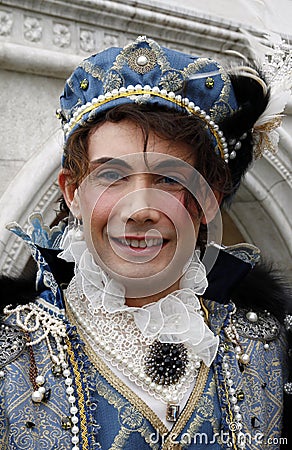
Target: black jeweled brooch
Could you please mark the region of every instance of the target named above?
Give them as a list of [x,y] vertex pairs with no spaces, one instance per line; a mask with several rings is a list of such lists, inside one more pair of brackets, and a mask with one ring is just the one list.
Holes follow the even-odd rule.
[[154,383],[162,385],[170,385],[178,382],[181,377],[185,374],[188,361],[188,354],[187,349],[183,343],[172,344],[170,343],[162,343],[156,340],[150,346],[144,358],[145,368],[145,372],[151,379]]

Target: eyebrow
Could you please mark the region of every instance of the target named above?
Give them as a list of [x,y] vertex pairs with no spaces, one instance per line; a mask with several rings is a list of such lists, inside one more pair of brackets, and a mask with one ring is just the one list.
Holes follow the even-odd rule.
[[128,169],[132,169],[130,165],[126,163],[123,159],[110,157],[103,157],[96,159],[89,162],[90,166],[98,166],[107,163],[114,164],[118,164]]
[[189,170],[192,166],[190,166],[190,164],[183,160],[177,159],[166,159],[158,163],[152,167],[152,171],[153,169],[157,170],[167,168],[186,168],[186,166]]

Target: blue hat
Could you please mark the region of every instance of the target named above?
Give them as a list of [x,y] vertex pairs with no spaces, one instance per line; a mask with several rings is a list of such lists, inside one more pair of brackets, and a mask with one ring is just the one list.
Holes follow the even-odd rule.
[[66,83],[64,92],[60,99],[61,107],[58,114],[62,121],[66,141],[71,133],[86,123],[93,121],[99,116],[114,107],[126,103],[148,104],[166,107],[198,116],[203,122],[213,137],[215,150],[226,162],[233,156],[229,154],[226,141],[217,124],[230,115],[237,109],[237,103],[229,76],[222,66],[212,59],[192,56],[187,54],[159,46],[154,40],[142,36],[123,48],[110,48],[86,59],[77,67]]

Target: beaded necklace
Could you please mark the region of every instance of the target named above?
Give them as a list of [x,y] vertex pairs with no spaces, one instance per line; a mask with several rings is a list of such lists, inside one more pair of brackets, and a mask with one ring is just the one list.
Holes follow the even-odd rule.
[[94,351],[122,373],[130,380],[150,395],[166,404],[166,420],[175,422],[179,413],[179,404],[192,383],[196,380],[201,366],[201,358],[196,354],[191,345],[184,343],[173,344],[163,343],[152,337],[145,337],[136,326],[132,316],[127,310],[114,314],[99,310],[93,313],[88,302],[84,296],[80,297],[76,288],[74,279],[66,291],[67,310],[88,344]]

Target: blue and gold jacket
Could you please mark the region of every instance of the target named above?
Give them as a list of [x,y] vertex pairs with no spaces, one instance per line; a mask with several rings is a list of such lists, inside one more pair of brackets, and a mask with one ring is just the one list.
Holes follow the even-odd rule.
[[[35,340],[36,336],[24,332],[18,327],[17,314],[3,316],[0,331],[0,450],[60,450],[123,449],[128,450],[165,449],[241,449],[254,450],[263,449],[276,450],[289,444],[283,432],[283,417],[284,385],[287,380],[287,343],[283,324],[283,291],[277,282],[260,269],[252,269],[254,254],[248,245],[220,251],[215,265],[209,274],[209,286],[202,300],[208,313],[209,327],[221,338],[218,354],[210,370],[203,364],[193,392],[170,432],[152,410],[114,374],[90,348],[66,313],[60,284],[70,281],[73,266],[55,257],[58,251],[52,248],[58,240],[58,232],[44,234],[40,217],[34,214],[32,221],[34,230],[31,238],[15,225],[14,230],[27,242],[39,267],[36,296],[25,284],[3,280],[1,294],[7,296],[6,304],[16,302],[25,304],[28,300],[35,303],[48,315],[64,324],[66,331],[65,345],[70,376],[64,377],[61,369],[52,363],[47,341],[41,340],[31,348],[28,344],[29,340]],[[232,337],[228,332],[230,323],[231,299],[237,304],[235,322],[241,346],[249,357],[249,364],[241,364],[237,357]],[[39,402],[32,401],[33,383],[37,371],[45,379],[43,400]],[[233,394],[240,409],[241,420],[235,420],[228,389],[234,389]],[[229,386],[223,376],[222,365],[227,356],[229,363],[229,377],[233,384]],[[250,312],[256,312],[258,319],[256,323],[248,319]],[[75,411],[68,401],[68,392],[75,400]],[[271,307],[271,299],[278,304]]]

